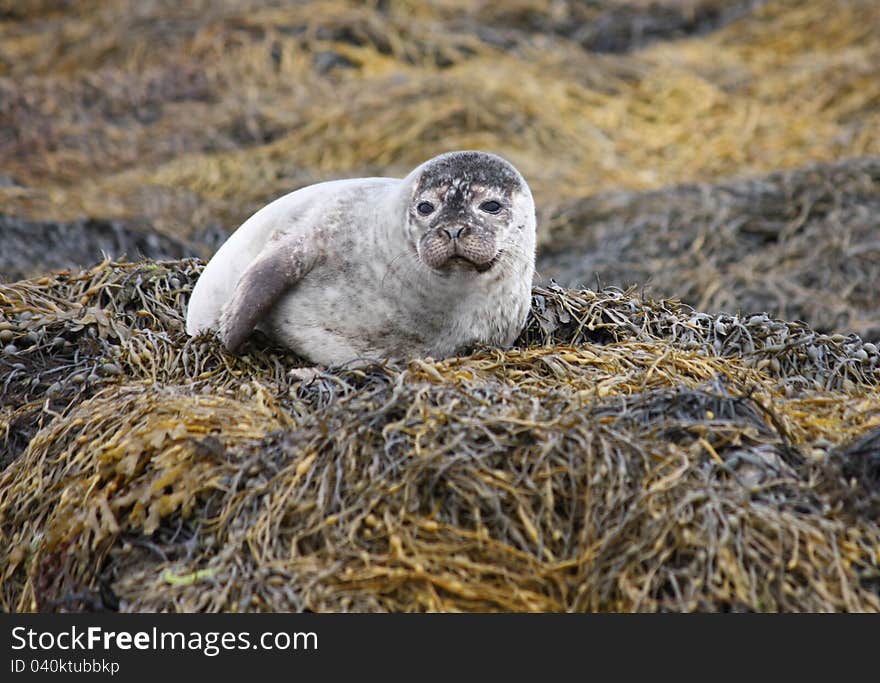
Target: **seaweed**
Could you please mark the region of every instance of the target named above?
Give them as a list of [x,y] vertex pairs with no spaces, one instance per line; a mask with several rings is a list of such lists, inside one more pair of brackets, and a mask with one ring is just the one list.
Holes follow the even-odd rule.
[[[872,507],[853,505],[852,483],[832,463],[865,448],[846,444],[872,436],[880,410],[878,356],[855,336],[838,338],[760,315],[754,320],[700,314],[678,301],[649,299],[634,291],[535,288],[529,322],[513,349],[483,348],[449,359],[391,359],[329,368],[304,381],[289,371],[304,362],[257,336],[240,356],[229,356],[213,336],[186,337],[182,312],[203,262],[193,260],[102,264],[91,269],[0,286],[8,343],[0,362],[4,385],[0,429],[6,454],[0,481],[0,604],[7,610],[492,610],[877,610],[880,598],[875,589],[880,528]],[[877,489],[866,468],[863,486]]]

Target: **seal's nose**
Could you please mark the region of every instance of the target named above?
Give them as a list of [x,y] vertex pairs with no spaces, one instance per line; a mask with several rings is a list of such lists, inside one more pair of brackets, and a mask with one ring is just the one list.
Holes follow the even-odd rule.
[[467,235],[470,229],[467,225],[462,227],[444,228],[442,230],[450,240],[454,240],[458,239]]

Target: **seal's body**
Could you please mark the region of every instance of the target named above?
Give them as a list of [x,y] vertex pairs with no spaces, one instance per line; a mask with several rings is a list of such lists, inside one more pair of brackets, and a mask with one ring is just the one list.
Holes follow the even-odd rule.
[[452,152],[427,161],[402,180],[386,178],[342,180],[313,185],[283,196],[254,214],[221,247],[204,270],[192,293],[187,314],[187,331],[191,336],[213,328],[229,350],[236,351],[255,327],[312,362],[332,365],[358,358],[373,359],[398,356],[447,356],[476,343],[509,346],[522,329],[529,309],[535,254],[535,213],[530,189],[517,171],[501,157],[479,152]]

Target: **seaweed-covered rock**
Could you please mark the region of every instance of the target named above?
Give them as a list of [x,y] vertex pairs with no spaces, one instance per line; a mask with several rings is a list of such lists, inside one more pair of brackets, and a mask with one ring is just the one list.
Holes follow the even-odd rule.
[[305,381],[290,372],[301,360],[256,337],[239,357],[228,355],[211,335],[187,338],[182,324],[186,301],[203,263],[193,260],[127,264],[106,262],[90,270],[0,285],[1,328],[11,350],[0,355],[0,442],[5,453],[0,481],[0,606],[10,610],[788,610],[880,610],[876,551],[880,530],[873,505],[855,505],[851,476],[871,495],[873,469],[852,470],[855,454],[867,449],[880,407],[876,351],[853,336],[839,339],[762,316],[741,319],[703,314],[674,301],[651,300],[632,292],[536,288],[529,323],[514,349],[479,349],[458,358],[397,360],[330,368]]
[[0,253],[0,280],[13,281],[64,268],[88,266],[102,258],[120,259],[126,257],[133,260],[141,258],[158,259],[182,258],[192,253],[193,247],[183,240],[156,232],[151,225],[144,222],[130,224],[119,220],[86,219],[68,222],[26,220],[18,217],[0,215],[0,244],[4,245]]
[[540,274],[564,285],[646,286],[654,296],[675,296],[707,313],[764,311],[784,320],[801,320],[820,332],[854,332],[873,342],[880,339],[880,270],[877,266],[880,228],[880,157],[865,157],[713,185],[685,185],[647,193],[615,193],[577,200],[560,209],[547,220],[552,239],[545,239],[538,265]]

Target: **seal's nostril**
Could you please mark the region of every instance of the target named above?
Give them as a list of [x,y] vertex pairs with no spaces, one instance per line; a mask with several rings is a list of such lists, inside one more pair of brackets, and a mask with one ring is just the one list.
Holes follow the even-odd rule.
[[462,227],[442,228],[442,232],[446,234],[446,235],[450,240],[454,240],[467,235],[470,230],[468,226]]

